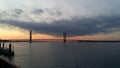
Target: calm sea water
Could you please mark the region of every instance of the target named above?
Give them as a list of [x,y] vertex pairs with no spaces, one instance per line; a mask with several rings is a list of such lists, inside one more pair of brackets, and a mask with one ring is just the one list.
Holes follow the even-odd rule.
[[67,44],[62,43],[58,43],[34,42],[30,44],[31,43],[25,42],[16,42],[11,44],[15,45],[14,46],[15,53],[16,53],[14,57],[8,59],[13,63],[16,64],[22,68],[120,68],[120,42],[114,42],[116,43],[110,42],[90,42],[72,43],[65,43]]

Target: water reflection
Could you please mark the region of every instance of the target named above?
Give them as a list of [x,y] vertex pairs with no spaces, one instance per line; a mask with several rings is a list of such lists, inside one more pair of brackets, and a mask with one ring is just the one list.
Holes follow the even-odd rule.
[[120,52],[120,47],[119,45],[120,43],[55,43],[37,42],[30,43],[24,42],[14,43],[15,47],[15,51],[16,55],[13,57],[8,59],[11,61],[17,64],[23,68],[120,68],[120,61],[119,63],[120,58],[118,57],[120,57],[119,50]]

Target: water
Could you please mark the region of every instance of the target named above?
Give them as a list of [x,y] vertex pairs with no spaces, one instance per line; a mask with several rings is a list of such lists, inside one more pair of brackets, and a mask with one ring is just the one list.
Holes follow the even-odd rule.
[[22,68],[120,68],[120,42],[114,42],[116,43],[110,42],[90,42],[72,43],[65,43],[67,44],[62,43],[58,43],[34,42],[30,44],[31,43],[25,42],[16,42],[11,44],[14,44],[14,49],[16,54],[10,61],[15,64],[16,64]]

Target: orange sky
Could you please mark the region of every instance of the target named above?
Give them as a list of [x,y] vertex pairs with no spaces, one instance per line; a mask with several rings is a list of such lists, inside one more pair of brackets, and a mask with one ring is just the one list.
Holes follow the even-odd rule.
[[[8,31],[8,30],[3,30],[3,29],[0,29],[0,31],[1,33],[0,33],[0,39],[29,39],[29,31],[22,31],[22,30],[10,30]],[[117,37],[115,37],[115,35],[117,35],[118,33],[115,34],[114,36],[110,34],[107,35],[89,35],[89,36],[86,35],[86,36],[67,37],[67,39],[74,39],[74,40],[106,40],[106,39],[110,39],[110,38],[117,38]],[[38,34],[38,33],[33,33],[33,39],[62,39],[62,37],[55,37],[56,36],[46,35],[46,34]],[[113,37],[112,36],[113,36]]]
[[[0,28],[0,39],[29,39],[29,31],[28,30],[24,30],[17,28],[10,29],[8,28]],[[118,40],[119,40],[119,36],[118,38],[119,34],[119,32],[117,33],[118,32],[111,34],[106,34],[92,35],[81,36],[71,37],[67,37],[67,39],[81,40],[111,40],[109,39],[115,40],[113,39]],[[61,37],[57,37],[45,34],[41,34],[33,32],[33,39],[62,39],[62,35]]]

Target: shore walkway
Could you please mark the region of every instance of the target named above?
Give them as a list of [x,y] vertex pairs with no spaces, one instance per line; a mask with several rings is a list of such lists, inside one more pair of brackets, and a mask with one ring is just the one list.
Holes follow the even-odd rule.
[[0,59],[0,68],[20,68],[11,63],[1,58]]

